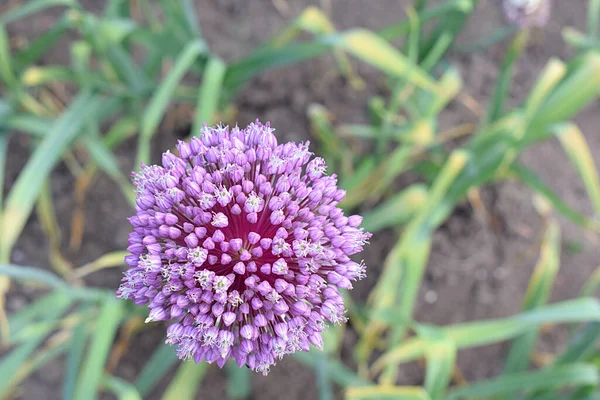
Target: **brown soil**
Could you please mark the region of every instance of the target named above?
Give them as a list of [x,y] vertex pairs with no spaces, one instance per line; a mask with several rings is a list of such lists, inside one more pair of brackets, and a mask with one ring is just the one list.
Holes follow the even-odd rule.
[[[542,222],[534,210],[530,192],[512,182],[482,189],[482,200],[495,221],[493,227],[467,204],[462,204],[435,235],[432,254],[420,295],[416,315],[419,321],[443,325],[476,319],[507,316],[518,311],[536,258]],[[256,118],[271,122],[282,140],[311,139],[306,108],[311,103],[324,104],[335,116],[337,122],[366,122],[365,101],[381,87],[381,76],[371,69],[356,63],[358,71],[368,84],[367,90],[358,94],[342,79],[331,73],[332,59],[326,57],[270,72],[248,84],[235,101],[240,126]],[[228,60],[235,59],[274,34],[310,3],[329,7],[333,21],[339,29],[361,26],[376,30],[403,16],[407,1],[389,0],[270,1],[196,0],[203,31],[213,51]],[[90,261],[107,252],[124,248],[129,230],[127,219],[131,210],[114,184],[102,176],[96,182],[88,196],[83,247],[76,254],[64,252],[76,266]],[[552,21],[539,41],[530,47],[517,68],[516,84],[511,94],[514,105],[522,99],[549,58],[566,56],[568,51],[560,36],[560,28],[566,25],[583,27],[585,19],[585,1],[556,2]],[[552,296],[553,300],[572,299],[600,260],[598,238],[585,235],[579,228],[560,217],[563,244],[562,265]],[[557,142],[552,139],[525,153],[520,159],[532,169],[569,204],[589,215],[592,211],[583,186]],[[267,378],[258,375],[252,377],[252,399],[312,399],[318,396],[314,373],[289,357],[280,363]],[[452,57],[452,62],[461,69],[466,92],[484,105],[490,96],[506,44],[502,43],[480,53]],[[500,371],[506,347],[500,345],[459,353],[459,364],[468,381],[488,377]],[[27,400],[60,399],[64,360],[56,360],[35,374],[23,385],[20,397]],[[32,216],[14,251],[13,263],[47,267],[48,248],[39,221]],[[385,255],[395,243],[392,233],[385,230],[374,236],[365,256],[370,273],[367,279],[356,285],[353,296],[363,302],[376,281]],[[133,380],[149,354],[164,335],[164,326],[155,326],[142,333],[116,371],[124,379]],[[504,22],[498,1],[482,1],[460,38],[464,42],[476,41]],[[73,181],[65,167],[61,166],[51,175],[58,221],[68,235],[73,204]],[[600,155],[600,136],[593,134],[600,121],[599,106],[595,105],[576,119],[585,134],[594,155]],[[211,368],[203,381],[200,399],[226,398],[226,374],[216,368]],[[53,12],[11,25],[9,35],[37,35],[52,23],[57,13]],[[27,142],[17,137],[11,141],[7,181],[8,189],[27,159]],[[473,114],[462,106],[452,105],[442,116],[442,130],[458,122],[474,120]],[[114,269],[93,275],[90,280],[94,285],[116,288],[122,271]],[[10,310],[19,308],[37,294],[26,288],[15,287],[9,299]],[[422,373],[416,365],[402,369],[400,383],[405,384],[422,384]],[[127,143],[117,152],[123,171],[132,170],[134,143]],[[171,147],[177,135],[161,131],[154,146],[156,150]],[[47,63],[55,63],[68,60],[68,50],[63,47],[49,55]],[[563,335],[559,329],[544,339],[543,347],[553,349]],[[273,4],[288,4],[290,13],[282,13]],[[87,0],[89,5],[98,10],[102,2]],[[351,349],[355,339],[349,336],[344,344]],[[568,251],[576,242],[582,251]]]

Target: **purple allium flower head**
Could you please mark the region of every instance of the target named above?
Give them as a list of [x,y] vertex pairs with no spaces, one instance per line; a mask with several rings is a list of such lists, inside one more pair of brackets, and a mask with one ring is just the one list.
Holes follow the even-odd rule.
[[359,216],[345,217],[337,204],[344,198],[345,192],[337,188],[336,176],[326,176],[324,159],[312,158],[307,143],[289,143],[278,145],[272,128],[257,121],[244,129],[223,127],[205,128],[200,138],[178,144],[179,157],[167,152],[163,154],[162,165],[143,166],[134,176],[136,191],[136,215],[129,219],[134,229],[130,236],[126,263],[132,267],[125,274],[117,295],[140,305],[148,304],[150,311],[147,321],[173,320],[167,331],[167,343],[176,345],[179,357],[223,365],[229,357],[265,375],[274,363],[286,354],[309,350],[310,344],[322,347],[321,334],[327,324],[344,322],[344,304],[339,289],[352,289],[352,282],[365,277],[365,265],[349,258],[361,251],[371,235],[358,227],[363,219]]
[[510,22],[518,25],[522,28],[526,28],[535,26],[542,27],[548,23],[550,17],[551,7],[551,0],[504,0],[503,5],[504,13],[506,17]]

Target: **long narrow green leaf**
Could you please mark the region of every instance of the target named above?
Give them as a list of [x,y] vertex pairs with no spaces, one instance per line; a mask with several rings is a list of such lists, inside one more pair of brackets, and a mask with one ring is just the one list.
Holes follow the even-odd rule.
[[0,23],[0,78],[9,88],[15,84],[16,80],[12,64],[12,57],[11,57],[7,34],[5,28]]
[[442,335],[441,337],[430,337],[425,355],[426,363],[426,372],[424,386],[432,400],[440,399],[441,400],[445,398],[446,389],[451,379],[452,374],[456,358],[456,346],[452,341]]
[[[15,348],[6,355],[4,355],[0,361],[0,393],[6,393],[6,390],[14,384],[14,379],[20,368],[31,356],[32,354],[44,340],[46,336],[52,329],[54,325],[50,324],[42,327],[27,341]],[[42,322],[55,321],[72,303],[72,299],[64,293],[55,297],[53,303],[47,303],[43,313],[40,314]]]
[[429,75],[417,65],[413,63],[384,40],[372,32],[364,29],[356,29],[332,38],[332,44],[336,47],[342,48],[351,54],[365,62],[374,66],[382,71],[395,77],[402,77],[415,86],[434,92],[438,91],[438,86]]
[[546,388],[547,389],[556,389],[568,386],[581,386],[594,385],[598,383],[598,372],[595,366],[588,364],[570,364],[572,365],[563,366],[545,370],[533,372],[523,372],[505,376],[487,381],[480,382],[464,387],[453,390],[449,393],[448,400],[472,398],[476,397],[481,398],[488,398],[499,395],[511,395],[514,399],[516,394],[527,391]]
[[120,378],[113,376],[105,374],[102,380],[102,387],[111,392],[114,393],[118,400],[142,400],[142,396],[138,392],[135,387],[130,383]]
[[[369,380],[359,377],[355,372],[351,370],[338,360],[331,357],[328,361],[328,377],[334,382],[343,387],[368,385],[372,383]],[[300,352],[294,353],[293,357],[302,363],[314,369],[316,369],[319,362],[320,362],[319,358],[314,351],[312,352]]]
[[97,133],[97,127],[88,134],[83,136],[82,137],[81,141],[92,158],[98,167],[113,179],[119,186],[123,194],[132,206],[135,205],[135,196],[134,189],[122,172],[117,159],[101,139]]
[[345,400],[381,399],[404,400],[430,400],[430,398],[425,390],[419,387],[406,387],[387,385],[381,385],[377,386],[350,387],[345,394]]
[[409,221],[424,203],[427,197],[427,190],[425,186],[421,184],[413,184],[385,201],[372,210],[367,212],[363,216],[364,220],[362,226],[367,231],[374,233],[386,228],[400,225]]
[[71,6],[75,5],[75,0],[30,0],[18,7],[17,7],[1,16],[0,17],[0,24],[6,24],[25,17],[32,14],[39,12],[47,8],[57,6]]
[[203,77],[202,86],[199,94],[193,127],[192,128],[192,135],[200,136],[202,127],[204,123],[210,126],[215,123],[214,118],[215,114],[218,110],[219,102],[221,98],[222,85],[226,70],[226,65],[222,60],[216,57],[212,57],[208,62]]
[[191,66],[196,59],[205,49],[204,43],[200,41],[196,40],[187,45],[182,51],[175,62],[174,66],[153,96],[142,117],[141,128],[139,139],[139,144],[136,164],[144,163],[149,164],[150,160],[150,141],[155,133],[158,126],[163,117],[175,88],[186,72]]
[[[10,139],[10,134],[4,131],[3,127],[0,125],[0,188],[4,187],[5,172],[6,166],[7,155],[9,139]],[[3,209],[4,201],[4,192],[2,189],[0,192],[0,209],[1,211]],[[3,215],[0,211],[0,228],[2,225],[2,219]],[[4,117],[0,111],[0,119]]]
[[68,30],[73,25],[73,21],[66,17],[62,17],[59,21],[50,27],[50,29],[44,32],[44,34],[36,38],[32,41],[23,49],[15,54],[14,59],[14,63],[17,70],[21,70],[28,66],[36,64],[42,56],[52,49],[60,39],[64,37]]
[[114,293],[110,291],[96,288],[79,288],[70,286],[56,275],[40,268],[10,264],[0,264],[0,277],[8,277],[19,281],[36,282],[67,293],[75,299],[90,300],[96,300],[105,298],[108,294],[113,297]]
[[[458,349],[465,348],[477,347],[510,339],[541,325],[549,323],[568,323],[588,321],[600,321],[600,304],[597,299],[589,298],[583,298],[550,305],[504,319],[488,320],[464,323],[444,327],[440,330],[456,343]],[[426,350],[426,341],[420,338],[411,338],[391,349],[375,362],[373,369],[380,370],[383,366],[393,363],[407,362],[423,356]]]
[[50,128],[47,134],[33,154],[15,182],[8,196],[2,220],[0,252],[0,262],[8,261],[10,252],[30,213],[43,184],[47,179],[53,167],[59,160],[63,152],[81,131],[82,127],[89,121],[98,110],[100,103],[100,99],[89,93],[84,92],[78,95],[67,110]]
[[251,393],[251,376],[252,372],[247,368],[240,368],[233,360],[229,360],[225,366],[227,374],[227,394],[230,399],[247,399]]
[[546,131],[546,129],[550,124],[570,119],[580,110],[600,95],[600,53],[591,51],[577,59],[569,65],[566,76],[546,100],[532,119],[530,132],[527,136],[527,142],[530,143],[539,139]]
[[[524,311],[532,310],[543,305],[547,302],[559,268],[560,262],[560,231],[556,222],[551,222],[545,232],[540,251],[540,256],[529,283],[525,296],[523,307]],[[524,370],[527,368],[532,350],[537,336],[537,329],[535,328],[515,339],[512,344],[505,366],[504,372],[508,374]]]
[[60,297],[64,297],[64,293],[56,291],[38,298],[23,308],[13,313],[9,317],[9,324],[11,331],[11,335],[17,336],[19,335],[19,331],[29,325],[43,313],[49,304],[59,301]]
[[63,400],[75,400],[74,397],[75,387],[78,374],[83,357],[88,334],[86,330],[86,322],[81,322],[73,331],[73,338],[70,344],[69,352],[67,358],[63,388]]
[[98,390],[101,384],[104,373],[105,364],[117,330],[123,316],[123,311],[122,302],[114,298],[107,298],[104,303],[99,316],[96,322],[96,328],[85,360],[82,365],[74,396],[75,399],[96,399]]
[[576,125],[569,123],[556,126],[555,131],[560,142],[571,161],[575,166],[579,173],[590,198],[595,211],[596,216],[600,218],[600,181],[591,151],[582,133]]
[[303,43],[286,46],[280,49],[269,49],[257,51],[242,59],[230,65],[227,70],[224,80],[223,85],[229,92],[235,92],[239,87],[250,79],[266,70],[314,58],[326,52],[331,47],[323,41],[316,41],[311,43]]
[[594,295],[600,286],[600,268],[597,268],[594,272],[586,282],[583,287],[580,294],[581,297],[590,297]]
[[181,363],[174,378],[172,379],[170,384],[161,398],[163,400],[193,400],[195,398],[203,377],[208,367],[208,363],[195,364],[192,360]]
[[144,367],[136,379],[135,385],[141,395],[144,396],[148,395],[156,386],[167,372],[177,363],[178,358],[173,348],[163,343],[155,349],[150,359],[145,363]]
[[504,103],[510,89],[512,81],[512,74],[515,65],[526,46],[528,41],[528,30],[522,30],[517,35],[508,50],[502,66],[500,76],[496,83],[495,91],[485,119],[482,126],[484,126],[495,121],[503,115],[504,111]]
[[514,177],[547,200],[556,210],[575,223],[583,227],[598,230],[600,230],[600,225],[573,209],[561,199],[547,186],[540,179],[535,173],[519,163],[511,165],[510,176]]

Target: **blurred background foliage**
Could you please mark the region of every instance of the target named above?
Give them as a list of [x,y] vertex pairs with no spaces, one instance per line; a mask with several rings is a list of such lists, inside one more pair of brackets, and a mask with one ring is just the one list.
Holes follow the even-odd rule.
[[[88,274],[123,265],[124,251],[109,252],[89,264],[74,267],[61,253],[62,244],[49,178],[54,168],[62,162],[74,178],[79,206],[74,210],[69,247],[77,249],[81,244],[85,195],[97,174],[105,174],[117,183],[122,195],[133,204],[132,185],[113,152],[128,140],[136,140],[135,163],[151,163],[153,138],[177,106],[183,105],[190,123],[189,136],[198,134],[203,123],[235,122],[235,94],[248,81],[270,69],[329,54],[334,57],[338,71],[358,92],[364,85],[355,65],[367,63],[385,75],[386,91],[368,100],[369,124],[337,123],[323,105],[312,104],[307,111],[317,148],[349,194],[342,204],[346,211],[363,210],[365,228],[375,234],[393,234],[395,242],[368,298],[357,300],[346,296],[350,324],[330,328],[325,335],[325,351],[296,354],[297,359],[315,370],[320,399],[332,399],[341,387],[345,399],[598,399],[599,369],[600,305],[594,296],[600,277],[597,272],[571,301],[547,304],[560,265],[561,233],[556,218],[558,212],[588,232],[600,231],[600,186],[593,156],[573,117],[600,96],[600,49],[598,31],[599,1],[589,0],[587,32],[564,28],[563,37],[574,50],[569,60],[550,59],[521,104],[507,106],[515,65],[528,46],[532,32],[507,26],[468,49],[456,45],[456,38],[477,5],[478,0],[414,1],[403,19],[377,32],[361,29],[338,31],[324,11],[312,6],[293,19],[286,28],[244,57],[227,63],[211,50],[204,39],[191,0],[110,0],[100,14],[87,11],[75,0],[29,0],[2,7],[0,21],[0,179],[4,183],[8,143],[12,135],[25,136],[32,152],[15,180],[0,196],[0,325],[1,331],[0,394],[4,397],[18,396],[19,386],[48,361],[62,357],[65,361],[61,396],[65,399],[91,399],[103,392],[128,400],[157,396],[157,385],[173,368],[177,368],[160,399],[195,399],[208,365],[179,362],[169,346],[159,345],[132,383],[114,373],[130,342],[143,331],[145,309],[115,299],[114,291],[86,285]],[[480,201],[480,187],[502,181],[518,181],[531,190],[544,230],[537,262],[522,303],[522,312],[507,318],[481,320],[442,326],[421,323],[412,317],[436,230],[465,201],[486,215]],[[511,40],[486,109],[473,109],[480,122],[441,128],[440,114],[452,100],[473,106],[464,93],[462,77],[446,56],[451,52],[476,51],[501,39]],[[593,205],[594,215],[585,215],[571,207],[518,159],[523,150],[556,136],[577,172]],[[499,342],[509,343],[501,373],[487,380],[466,383],[455,363],[458,351]],[[39,219],[50,246],[47,269],[11,264],[11,252],[32,213]],[[56,24],[23,46],[12,46],[6,26],[59,5],[64,11]],[[541,327],[567,323],[570,335],[562,351],[541,364],[532,362]],[[227,364],[228,394],[231,398],[250,398],[250,371]],[[5,298],[16,284],[39,287],[39,297],[14,313],[6,313]],[[421,359],[425,377],[421,386],[397,386],[398,365]],[[70,62],[64,65],[41,65],[38,61],[64,38],[69,37]],[[356,332],[357,342],[349,363],[340,358],[342,337],[348,329]],[[417,178],[408,186],[396,184],[405,173]]]

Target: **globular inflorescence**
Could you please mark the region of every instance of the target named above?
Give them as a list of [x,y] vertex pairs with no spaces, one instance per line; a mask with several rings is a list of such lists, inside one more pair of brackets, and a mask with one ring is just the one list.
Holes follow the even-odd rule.
[[506,18],[511,22],[518,25],[522,28],[537,27],[542,27],[546,25],[550,18],[551,4],[551,0],[503,0],[503,7]]
[[286,354],[309,350],[310,344],[322,348],[322,333],[327,325],[345,322],[344,300],[338,289],[352,289],[352,282],[365,277],[365,265],[349,258],[361,251],[371,235],[359,227],[363,219],[357,215],[346,217],[337,205],[345,197],[345,190],[338,189],[335,175],[325,176],[326,165],[322,158],[313,158],[307,143],[289,143],[278,145],[272,128],[257,121],[244,129],[223,127],[205,128],[201,136],[178,144],[179,157],[169,152],[163,154],[162,165],[143,166],[133,179],[137,194],[136,215],[129,219],[134,228],[130,236],[126,263],[130,266],[117,293],[121,297],[149,307],[148,321],[170,320],[166,342],[176,346],[179,357],[223,365],[229,357],[265,375],[273,364]]

